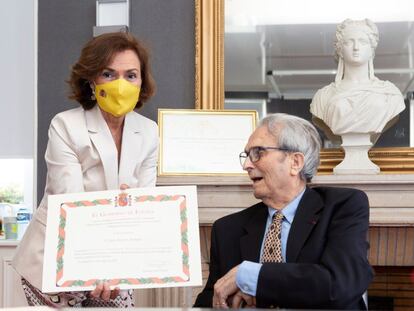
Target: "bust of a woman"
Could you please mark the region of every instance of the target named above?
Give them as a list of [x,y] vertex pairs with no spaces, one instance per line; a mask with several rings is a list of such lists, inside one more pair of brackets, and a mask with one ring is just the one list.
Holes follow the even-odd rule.
[[374,75],[373,61],[379,38],[377,27],[373,22],[367,19],[359,21],[347,19],[336,27],[335,56],[338,61],[338,70],[334,82],[317,91],[311,103],[310,108],[315,123],[325,131],[330,138],[333,134],[339,136],[351,133],[369,133],[373,144],[384,129],[390,126],[399,114],[405,107],[403,97],[398,88],[392,82],[379,80]]

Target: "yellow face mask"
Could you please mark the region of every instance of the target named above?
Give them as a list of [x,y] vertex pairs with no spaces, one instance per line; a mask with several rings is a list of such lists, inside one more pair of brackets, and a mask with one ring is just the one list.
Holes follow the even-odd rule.
[[118,79],[113,81],[101,84],[95,86],[95,96],[98,104],[101,109],[111,114],[116,117],[122,116],[133,110],[136,105],[138,101],[140,92],[140,88],[124,79]]

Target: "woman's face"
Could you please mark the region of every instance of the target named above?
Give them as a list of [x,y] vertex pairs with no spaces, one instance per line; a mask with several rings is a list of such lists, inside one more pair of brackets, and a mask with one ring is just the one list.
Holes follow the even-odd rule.
[[354,65],[359,65],[366,64],[373,57],[371,44],[368,35],[357,27],[348,27],[344,32],[342,43],[342,56],[345,64]]
[[121,78],[141,88],[142,81],[141,76],[141,70],[140,61],[136,53],[132,50],[125,50],[114,55],[112,62],[105,68],[103,70],[94,81],[97,85],[113,81]]

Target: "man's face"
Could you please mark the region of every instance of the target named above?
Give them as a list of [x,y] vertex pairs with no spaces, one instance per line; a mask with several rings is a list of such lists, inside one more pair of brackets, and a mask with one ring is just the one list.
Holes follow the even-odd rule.
[[[253,188],[255,197],[265,202],[269,200],[276,201],[280,200],[283,196],[286,190],[290,185],[290,181],[292,178],[290,166],[291,164],[291,159],[289,154],[284,151],[270,149],[262,151],[260,158],[257,162],[252,163],[248,156],[243,167],[248,173],[250,178],[253,182]],[[244,151],[249,152],[252,147],[262,146],[263,147],[280,147],[276,138],[268,131],[266,126],[263,126],[256,129],[250,137]]]

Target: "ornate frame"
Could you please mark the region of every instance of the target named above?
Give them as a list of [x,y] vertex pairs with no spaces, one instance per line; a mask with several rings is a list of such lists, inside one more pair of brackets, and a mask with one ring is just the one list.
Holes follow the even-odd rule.
[[[196,51],[195,62],[196,66],[195,87],[195,109],[224,109],[224,103],[224,0],[195,0],[195,39]],[[368,153],[373,162],[380,166],[381,173],[391,174],[414,173],[414,148],[402,147],[392,147],[388,148],[374,148]],[[321,151],[321,163],[318,174],[332,174],[333,169],[343,158],[343,152],[339,149],[325,149]]]
[[195,85],[195,109],[210,109],[219,110],[224,108],[224,0],[195,0],[195,62],[196,66]]

